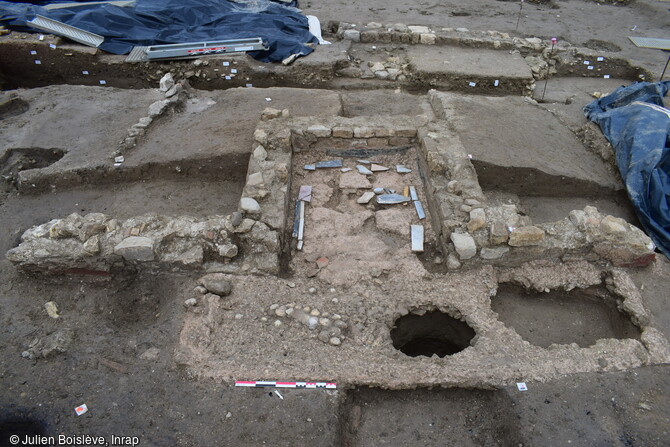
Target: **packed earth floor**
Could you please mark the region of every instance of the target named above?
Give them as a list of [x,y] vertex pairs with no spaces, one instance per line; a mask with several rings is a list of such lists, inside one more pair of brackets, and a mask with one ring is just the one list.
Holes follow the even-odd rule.
[[[666,37],[670,34],[670,3],[653,0],[597,2],[577,0],[511,2],[494,0],[423,2],[301,2],[304,13],[319,16],[327,44],[289,65],[259,63],[242,54],[169,62],[133,63],[51,36],[13,32],[0,36],[0,227],[0,393],[0,445],[11,445],[10,436],[64,436],[66,443],[82,445],[94,439],[151,446],[276,445],[378,446],[666,446],[670,444],[670,309],[670,264],[641,230],[614,161],[613,150],[598,127],[586,121],[581,109],[595,98],[636,81],[658,81],[668,55],[633,46],[627,36]],[[235,381],[324,382],[329,386],[302,389],[235,387]]]

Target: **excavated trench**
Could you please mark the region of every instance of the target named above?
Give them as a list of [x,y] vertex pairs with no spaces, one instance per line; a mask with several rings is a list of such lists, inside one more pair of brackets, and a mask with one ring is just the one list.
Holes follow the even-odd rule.
[[[455,445],[467,447],[521,445],[520,429],[513,412],[514,405],[511,398],[502,390],[489,390],[458,388],[445,389],[387,390],[376,388],[357,388],[348,393],[340,407],[340,444],[348,447],[386,445]],[[408,429],[406,419],[408,414],[423,422]]]
[[630,317],[618,309],[616,299],[602,287],[593,287],[586,289],[575,289],[568,291],[533,292],[512,284],[502,284],[497,293],[491,300],[493,309],[505,325],[513,329],[525,340],[537,346],[546,348],[553,344],[564,345],[574,343],[585,348],[593,345],[600,339],[640,339],[640,329],[632,323]]
[[505,167],[477,160],[471,160],[477,172],[479,182],[486,196],[492,204],[502,205],[508,203],[516,204],[519,210],[530,217],[534,223],[554,222],[565,218],[570,211],[583,208],[588,205],[597,207],[600,211],[623,219],[634,225],[639,225],[635,212],[624,189],[615,189],[601,185],[595,182],[572,177],[548,174],[536,169],[519,167]]

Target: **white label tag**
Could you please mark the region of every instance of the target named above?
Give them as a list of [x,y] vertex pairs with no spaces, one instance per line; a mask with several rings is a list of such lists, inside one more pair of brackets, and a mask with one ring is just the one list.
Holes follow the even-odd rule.
[[495,80],[494,82],[494,86],[497,87],[499,86],[499,80]]
[[599,57],[598,56],[597,61],[604,61],[604,57]]
[[476,85],[476,83],[474,82],[469,82],[469,86],[471,87],[475,87]]
[[255,49],[252,47],[247,46],[245,47],[236,47],[235,46],[234,51],[240,52],[245,51],[252,51]]
[[603,75],[604,79],[610,79],[610,75],[604,75],[604,77]]
[[237,73],[237,69],[232,69],[230,70],[231,74],[235,74]]

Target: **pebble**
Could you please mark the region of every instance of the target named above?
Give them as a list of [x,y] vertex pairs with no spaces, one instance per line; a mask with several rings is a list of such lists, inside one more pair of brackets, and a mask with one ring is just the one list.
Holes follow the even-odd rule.
[[310,330],[312,330],[316,328],[318,324],[318,318],[316,317],[310,317],[308,321],[308,326]]
[[226,417],[227,418],[228,418],[232,417],[232,413],[231,412],[227,412]]
[[326,327],[331,325],[331,323],[330,319],[326,318],[320,318],[319,320],[319,324],[323,325],[321,326],[326,326]]
[[204,287],[199,285],[194,288],[195,291],[203,295],[207,293],[207,289]]
[[235,212],[233,212],[231,218],[231,223],[234,227],[238,227],[241,223],[243,219],[243,214],[237,211]]
[[237,320],[239,320],[243,318],[243,315],[238,313],[239,314],[236,314],[234,318]]
[[261,321],[263,322],[267,322],[268,320],[268,318],[266,317],[261,317]]
[[335,320],[337,320],[341,319],[341,315],[337,314],[335,314],[331,317]]
[[296,287],[295,283],[291,282],[287,283],[287,286],[290,288],[294,288]]
[[339,301],[339,299],[337,298],[333,298],[331,301],[334,303],[338,303]]
[[189,307],[193,307],[197,305],[197,301],[195,298],[191,298],[184,301],[184,306]]
[[310,313],[310,315],[315,316],[320,316],[320,311],[317,309],[313,309]]
[[283,317],[286,316],[286,310],[285,306],[278,307],[280,308],[275,309],[275,315],[279,317]]
[[341,329],[346,329],[348,325],[347,324],[344,320],[339,319],[334,322],[334,326]]
[[270,306],[270,310],[274,310],[278,308],[279,306],[279,304],[275,304],[277,303],[273,304]]
[[283,323],[279,320],[275,320],[274,322],[274,326],[277,327],[281,326],[282,324]]
[[292,308],[287,308],[286,311],[286,315],[290,316],[294,311],[294,309]]
[[308,292],[311,294],[315,294],[317,291],[317,289],[313,287],[312,287],[308,289]]
[[341,342],[340,338],[336,337],[331,337],[329,341],[330,344],[335,346],[339,346],[341,343]]
[[332,293],[335,293],[336,291],[336,289],[332,287],[328,290]]

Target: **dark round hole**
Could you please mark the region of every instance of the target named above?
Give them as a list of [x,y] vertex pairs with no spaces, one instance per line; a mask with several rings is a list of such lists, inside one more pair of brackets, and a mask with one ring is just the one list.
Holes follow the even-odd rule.
[[421,315],[410,314],[397,319],[390,333],[394,347],[410,357],[435,355],[443,357],[457,353],[470,346],[470,342],[475,335],[475,331],[465,323],[439,311],[431,311]]

